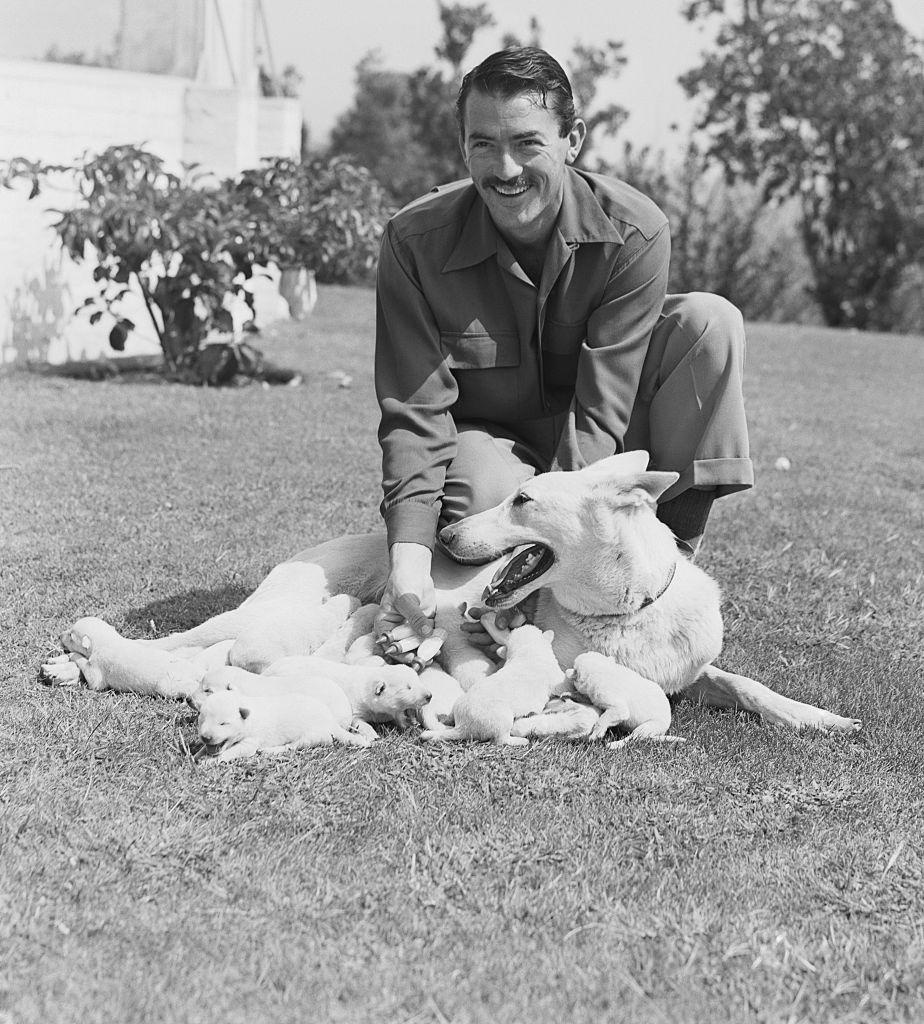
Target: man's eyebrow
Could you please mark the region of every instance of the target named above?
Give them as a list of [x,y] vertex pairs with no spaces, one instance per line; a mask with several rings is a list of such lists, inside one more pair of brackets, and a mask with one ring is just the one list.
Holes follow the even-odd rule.
[[[529,139],[542,139],[546,136],[539,130],[529,130],[524,132],[516,133],[511,137],[513,141],[523,141]],[[472,131],[466,136],[471,140],[493,140],[496,136],[486,132]]]

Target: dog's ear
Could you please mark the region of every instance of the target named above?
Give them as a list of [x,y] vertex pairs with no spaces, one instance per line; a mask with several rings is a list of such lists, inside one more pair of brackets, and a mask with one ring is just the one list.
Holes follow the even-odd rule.
[[88,657],[92,654],[93,646],[91,638],[86,634],[81,637],[81,646],[86,652],[86,656]]
[[550,629],[543,631],[543,636],[547,641],[550,645],[554,642],[555,636],[554,631]]
[[604,458],[583,468],[581,472],[590,475],[613,476],[626,477],[644,473],[649,463],[649,452],[642,450],[635,450],[614,455]]
[[641,491],[644,497],[648,500],[656,502],[660,496],[672,486],[680,477],[679,473],[671,471],[649,471],[640,474],[630,482],[630,491]]

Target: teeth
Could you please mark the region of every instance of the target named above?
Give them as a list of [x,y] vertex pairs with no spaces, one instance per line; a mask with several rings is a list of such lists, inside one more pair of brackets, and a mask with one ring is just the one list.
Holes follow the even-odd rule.
[[528,190],[528,186],[507,186],[495,185],[494,188],[499,194],[506,196],[516,196],[524,193]]

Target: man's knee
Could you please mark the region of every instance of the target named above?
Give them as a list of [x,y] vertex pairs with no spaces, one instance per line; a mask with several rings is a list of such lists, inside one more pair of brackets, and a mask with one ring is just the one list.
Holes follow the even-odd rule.
[[663,313],[674,326],[665,351],[666,366],[662,366],[662,373],[669,372],[688,356],[696,359],[702,371],[709,365],[719,374],[729,366],[741,366],[744,360],[745,348],[744,320],[738,308],[722,296],[705,292],[694,292],[667,296]]

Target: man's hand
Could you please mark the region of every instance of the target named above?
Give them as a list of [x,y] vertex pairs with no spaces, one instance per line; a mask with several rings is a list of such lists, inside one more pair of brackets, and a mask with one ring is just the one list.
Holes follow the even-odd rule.
[[[478,647],[496,663],[500,663],[503,659],[498,642],[479,620],[489,610],[479,606],[472,606],[465,610],[461,625],[466,641]],[[529,621],[520,606],[510,609],[497,612],[495,620],[496,627],[501,630],[515,629]]]
[[431,574],[432,552],[424,545],[399,541],[390,547],[390,573],[374,625],[376,637],[406,623],[417,637],[424,639],[433,633],[436,608],[434,587]]

